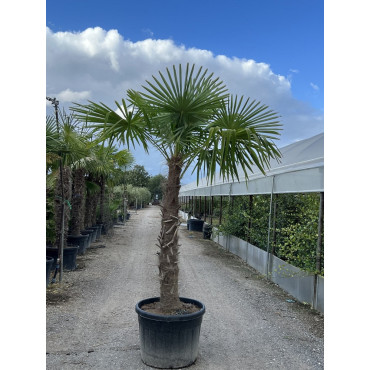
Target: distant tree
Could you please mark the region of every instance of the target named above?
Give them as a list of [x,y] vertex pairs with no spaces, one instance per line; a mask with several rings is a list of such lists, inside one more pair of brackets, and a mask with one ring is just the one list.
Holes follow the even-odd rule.
[[151,191],[152,199],[155,199],[156,195],[158,195],[158,200],[162,199],[163,193],[163,187],[167,179],[166,177],[160,174],[155,176],[150,177],[147,188]]
[[136,165],[132,168],[132,170],[127,171],[126,176],[125,174],[126,178],[127,184],[131,184],[135,187],[148,187],[148,185],[150,177],[149,173],[145,170],[144,166]]

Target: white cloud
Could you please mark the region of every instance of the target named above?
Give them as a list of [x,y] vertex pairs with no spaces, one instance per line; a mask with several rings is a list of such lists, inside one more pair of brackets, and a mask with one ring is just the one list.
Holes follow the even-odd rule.
[[61,102],[70,102],[68,103],[82,101],[90,98],[90,92],[88,91],[73,91],[68,88],[66,90],[59,92],[61,93],[56,94],[56,98]]
[[142,29],[143,34],[149,36],[151,39],[154,35],[154,33],[148,28],[144,28],[146,29]]
[[310,85],[314,90],[318,91],[319,89],[319,87],[313,83],[311,81]]
[[[127,88],[138,89],[160,71],[173,65],[192,63],[203,66],[226,83],[230,92],[258,100],[268,105],[282,116],[284,129],[279,146],[295,141],[299,137],[307,137],[323,131],[323,114],[310,106],[293,98],[289,77],[278,75],[272,72],[269,64],[248,59],[232,58],[222,55],[214,55],[211,51],[192,48],[187,48],[183,45],[177,45],[171,40],[158,40],[148,39],[136,42],[127,40],[115,30],[106,31],[99,27],[94,27],[81,32],[53,32],[47,28],[46,33],[47,96],[56,96],[65,102],[78,101],[83,103],[85,99],[102,102],[114,108],[114,100],[118,101],[125,97]],[[151,155],[150,160],[146,157],[148,162],[155,157]],[[293,74],[298,70],[291,70]],[[154,161],[151,165],[155,167]]]
[[293,80],[293,75],[296,74],[300,73],[299,72],[299,70],[295,69],[289,69],[289,73],[290,72],[287,77],[287,79],[288,79],[291,84]]

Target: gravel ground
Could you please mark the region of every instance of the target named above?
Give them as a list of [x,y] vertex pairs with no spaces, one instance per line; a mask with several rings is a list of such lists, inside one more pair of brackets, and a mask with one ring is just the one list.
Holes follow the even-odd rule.
[[[206,307],[201,330],[199,353],[198,359],[191,369],[207,370],[252,369],[323,369],[323,334],[324,320],[322,315],[302,304],[287,302],[292,298],[274,284],[269,282],[248,266],[239,258],[227,252],[212,241],[203,239],[201,232],[191,232],[181,225],[180,238],[180,295],[202,301]],[[47,289],[47,353],[46,357],[47,369],[119,369],[138,370],[151,368],[142,363],[140,357],[138,322],[135,306],[140,299],[158,296],[159,289],[156,240],[160,227],[160,213],[158,207],[152,206],[132,214],[126,225],[115,225],[112,235],[104,236],[82,256],[77,257],[78,269],[64,273],[63,285],[53,284]]]

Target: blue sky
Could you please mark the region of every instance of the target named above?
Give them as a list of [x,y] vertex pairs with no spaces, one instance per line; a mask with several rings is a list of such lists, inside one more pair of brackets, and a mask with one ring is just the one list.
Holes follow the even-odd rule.
[[[48,95],[57,97],[63,106],[68,107],[74,102],[101,101],[111,106],[123,97],[127,88],[138,88],[152,75],[166,66],[188,61],[204,65],[226,82],[230,92],[255,98],[270,106],[281,114],[284,128],[279,147],[324,131],[324,0],[270,0],[248,1],[239,0],[221,1],[176,1],[172,0],[142,1],[97,1],[65,0],[61,2],[46,0],[46,86]],[[139,150],[134,153],[137,163],[144,165],[152,176],[165,170],[156,154],[148,158]],[[184,179],[184,183],[192,180],[190,176]]]
[[188,1],[164,0],[116,1],[88,1],[88,8],[85,0],[64,0],[63,3],[47,0],[46,12],[47,18],[47,26],[54,31],[82,31],[89,27],[99,26],[106,30],[117,29],[124,38],[136,42],[147,38],[164,39],[171,39],[177,44],[182,44],[189,48],[193,47],[212,51],[216,55],[251,59],[269,64],[274,73],[292,77],[292,87],[293,95],[298,99],[310,102],[315,108],[324,109],[324,0],[261,0],[257,1],[231,0],[227,2],[218,0]]

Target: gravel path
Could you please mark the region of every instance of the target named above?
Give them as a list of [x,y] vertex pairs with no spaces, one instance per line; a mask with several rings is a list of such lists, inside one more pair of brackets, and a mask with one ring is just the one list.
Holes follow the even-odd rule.
[[[296,369],[323,369],[323,316],[301,304],[286,302],[291,298],[275,285],[267,281],[237,257],[225,251],[212,241],[202,239],[202,233],[189,231],[181,225],[180,238],[180,295],[202,301],[206,307],[201,330],[199,356],[191,370]],[[65,272],[63,285],[53,284],[47,290],[47,369],[123,369],[132,370],[151,369],[141,362],[137,315],[134,308],[138,300],[157,296],[159,291],[156,238],[160,228],[160,213],[158,207],[152,206],[132,215],[126,225],[115,225],[112,236],[105,236],[83,255],[78,257],[79,268],[71,272]],[[96,248],[103,244],[105,248]]]

